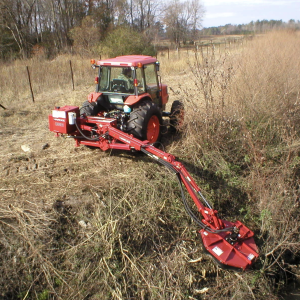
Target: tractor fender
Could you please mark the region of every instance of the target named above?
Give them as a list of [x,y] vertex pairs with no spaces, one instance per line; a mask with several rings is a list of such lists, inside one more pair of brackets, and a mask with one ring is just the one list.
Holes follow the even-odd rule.
[[88,96],[88,101],[89,103],[96,102],[98,98],[102,95],[102,93],[96,92],[91,92]]
[[168,93],[167,86],[166,84],[160,84],[160,94],[162,101],[162,105],[165,105],[168,101],[169,97]]
[[150,99],[152,101],[151,95],[148,93],[144,93],[146,94],[138,95],[139,96],[134,95],[128,96],[125,101],[124,104],[127,105],[131,106],[139,102],[144,99]]

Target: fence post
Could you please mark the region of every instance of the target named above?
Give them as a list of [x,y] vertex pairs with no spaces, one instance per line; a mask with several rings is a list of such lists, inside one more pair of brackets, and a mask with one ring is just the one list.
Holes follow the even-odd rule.
[[35,102],[33,91],[31,81],[30,74],[28,66],[26,66],[27,73],[28,77],[29,84],[32,98],[32,101]]
[[71,60],[69,61],[70,65],[71,77],[73,90],[73,92],[75,88],[74,87],[74,79],[72,65]]

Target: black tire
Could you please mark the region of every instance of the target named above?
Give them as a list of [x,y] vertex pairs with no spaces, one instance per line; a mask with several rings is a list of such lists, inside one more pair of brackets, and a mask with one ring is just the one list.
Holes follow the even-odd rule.
[[[131,134],[135,137],[141,140],[149,140],[150,143],[154,143],[159,142],[161,137],[162,117],[161,112],[157,105],[150,100],[145,100],[135,106],[130,114],[130,118],[127,123],[127,133]],[[149,130],[148,132],[150,121],[157,120],[159,123],[158,132],[153,135],[153,139],[149,138]]]
[[80,109],[80,115],[92,116],[96,116],[99,112],[100,109],[99,108],[96,102],[94,102],[90,103],[89,101],[85,101]]
[[183,124],[184,118],[184,106],[182,102],[178,100],[175,100],[172,104],[171,108],[170,117],[170,130],[174,132],[176,132],[180,130]]

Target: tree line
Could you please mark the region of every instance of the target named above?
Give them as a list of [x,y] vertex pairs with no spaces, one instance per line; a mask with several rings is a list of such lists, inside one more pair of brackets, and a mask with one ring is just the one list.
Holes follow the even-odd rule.
[[240,25],[229,25],[200,29],[204,10],[200,0],[171,0],[167,1],[155,0],[13,0],[0,0],[0,59],[27,58],[34,54],[33,50],[42,49],[48,58],[63,52],[76,51],[80,53],[92,51],[114,55],[136,52],[154,55],[153,43],[165,38],[169,39],[175,47],[179,47],[183,44],[192,43],[203,35],[238,34],[252,34],[264,32],[276,28],[291,28],[300,29],[300,21],[291,20],[287,23],[280,20],[263,20]]
[[72,47],[84,49],[97,46],[116,30],[123,32],[142,35],[144,43],[150,43],[154,40],[163,37],[169,38],[176,44],[190,40],[196,39],[200,28],[204,10],[200,0],[172,0],[165,2],[158,0],[12,0],[0,0],[0,53],[2,59],[17,57],[27,58],[31,56],[33,46],[37,44],[41,45],[49,57],[63,51],[69,51]]
[[264,33],[271,30],[277,29],[286,29],[288,28],[296,30],[300,30],[300,20],[296,21],[292,19],[287,22],[280,20],[262,20],[252,21],[247,24],[241,24],[237,25],[227,24],[223,26],[204,28],[200,31],[202,35],[216,35],[245,34],[251,34]]

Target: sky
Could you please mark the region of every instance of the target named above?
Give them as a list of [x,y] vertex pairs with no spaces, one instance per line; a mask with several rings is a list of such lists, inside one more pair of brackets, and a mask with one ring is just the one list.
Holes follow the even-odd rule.
[[263,19],[270,20],[281,20],[285,22],[289,21],[291,19],[300,20],[300,0],[202,0],[205,11],[206,11],[202,23],[203,27],[215,27],[230,24],[235,25],[242,24],[246,24],[252,21],[263,20]]

